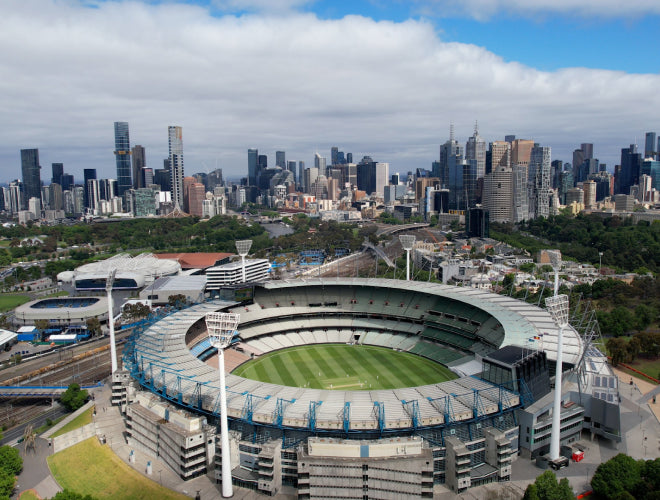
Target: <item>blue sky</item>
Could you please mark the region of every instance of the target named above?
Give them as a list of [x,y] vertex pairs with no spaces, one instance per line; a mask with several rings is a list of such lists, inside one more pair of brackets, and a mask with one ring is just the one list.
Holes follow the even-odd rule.
[[0,79],[0,169],[5,181],[20,177],[20,148],[39,148],[44,180],[49,178],[50,162],[64,162],[66,172],[79,176],[84,168],[97,168],[99,178],[115,176],[113,125],[114,121],[129,121],[131,142],[146,147],[147,165],[158,169],[167,155],[167,125],[183,126],[186,175],[219,167],[229,176],[245,175],[248,148],[257,148],[274,163],[275,150],[285,150],[289,159],[312,164],[315,151],[329,157],[330,147],[389,163],[392,173],[430,167],[453,122],[457,141],[466,142],[478,120],[480,134],[487,141],[502,140],[507,133],[552,147],[552,158],[570,162],[573,150],[584,142],[594,143],[594,154],[612,170],[619,161],[621,148],[643,141],[645,131],[660,131],[657,111],[660,107],[660,58],[654,38],[660,19],[660,0],[371,0],[343,1],[317,0],[3,0],[0,4],[0,72],[11,77]]

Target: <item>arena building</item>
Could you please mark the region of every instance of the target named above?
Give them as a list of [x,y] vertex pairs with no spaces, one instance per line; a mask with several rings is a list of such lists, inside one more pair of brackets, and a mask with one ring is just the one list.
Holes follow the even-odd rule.
[[51,326],[57,326],[84,325],[89,318],[98,318],[101,323],[106,323],[108,318],[108,303],[106,297],[54,297],[35,300],[17,307],[14,311],[14,322],[18,325],[33,325],[36,320],[47,320]]
[[[535,426],[549,417],[543,402],[534,407],[535,398],[543,399],[550,386],[549,374],[555,361],[558,329],[547,311],[524,302],[482,290],[419,282],[376,279],[315,279],[249,284],[250,294],[241,288],[233,301],[218,299],[201,303],[170,315],[134,334],[124,349],[124,370],[142,387],[174,406],[207,418],[209,423],[217,423],[219,403],[218,370],[203,361],[213,352],[205,327],[205,314],[216,310],[241,314],[236,345],[226,351],[226,359],[238,358],[237,363],[268,352],[306,344],[333,344],[375,345],[422,356],[449,367],[460,378],[435,384],[387,390],[344,391],[281,386],[227,374],[227,415],[230,421],[233,483],[271,496],[286,486],[297,488],[299,498],[432,498],[435,487],[459,493],[474,485],[510,479],[512,462],[529,444],[521,441],[520,418],[530,407]],[[578,376],[581,400],[599,397],[594,385],[596,367],[591,371],[583,333],[570,326],[563,331],[564,369]],[[132,391],[117,373],[113,391],[126,411]],[[138,429],[130,437],[137,443],[150,439]],[[504,346],[517,346],[517,350],[496,355]],[[218,482],[221,455],[218,449],[215,458]],[[562,444],[569,444],[572,432],[562,433]],[[488,376],[481,378],[485,360],[489,360]],[[561,410],[575,414],[573,403]]]
[[175,276],[181,272],[181,265],[174,259],[160,259],[149,253],[144,253],[134,257],[124,253],[116,255],[107,259],[82,265],[74,271],[65,271],[58,274],[57,278],[60,285],[64,283],[68,284],[78,292],[105,292],[106,280],[111,270],[117,271],[113,285],[113,290],[124,290],[137,291],[152,283],[158,278],[164,276]]

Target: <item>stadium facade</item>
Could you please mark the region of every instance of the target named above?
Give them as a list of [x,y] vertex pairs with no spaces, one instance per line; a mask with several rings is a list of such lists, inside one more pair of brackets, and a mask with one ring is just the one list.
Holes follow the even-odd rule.
[[[202,361],[214,353],[206,335],[205,314],[212,311],[239,312],[241,320],[233,350],[248,359],[273,350],[314,343],[330,343],[375,345],[420,355],[449,367],[460,377],[451,381],[417,387],[372,391],[349,391],[286,387],[227,375],[227,414],[230,420],[233,483],[271,496],[286,486],[296,487],[300,498],[431,498],[439,484],[458,494],[471,486],[510,479],[512,461],[525,450],[539,454],[545,450],[543,441],[531,444],[521,439],[520,420],[526,418],[541,427],[549,414],[542,401],[550,387],[549,368],[555,361],[558,329],[547,311],[521,301],[480,290],[427,283],[374,279],[316,279],[258,283],[233,290],[235,301],[226,297],[198,304],[172,314],[133,334],[124,351],[124,370],[131,375],[133,385],[154,393],[172,408],[206,418],[211,425],[218,420],[219,394],[217,369]],[[564,368],[577,376],[580,401],[600,398],[593,382],[607,368],[590,360],[601,353],[586,353],[582,336],[573,326],[564,330]],[[119,374],[112,390],[126,411],[134,389]],[[593,411],[588,422],[580,420],[577,432],[601,427]],[[214,456],[204,457],[210,471],[215,460],[218,482],[221,456],[217,448]],[[131,431],[130,440],[137,444],[148,440],[139,427]],[[576,439],[573,426],[561,434],[563,445]],[[609,426],[604,437],[615,439],[619,430]],[[513,346],[505,357],[496,355],[503,346]],[[485,359],[489,364],[488,377],[481,378]],[[575,416],[574,405],[566,403],[566,411]],[[603,412],[602,402],[592,406]],[[617,404],[607,410],[619,412]],[[589,407],[579,417],[590,413]]]

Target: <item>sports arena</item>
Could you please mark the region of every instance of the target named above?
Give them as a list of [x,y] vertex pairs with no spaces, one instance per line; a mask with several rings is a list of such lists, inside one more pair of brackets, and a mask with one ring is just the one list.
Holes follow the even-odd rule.
[[[532,403],[532,394],[523,381],[504,377],[489,382],[477,376],[482,372],[482,360],[504,346],[517,346],[530,352],[545,351],[551,364],[555,359],[558,328],[546,310],[511,298],[476,289],[420,282],[377,279],[323,278],[247,285],[233,292],[233,300],[215,299],[174,313],[135,333],[124,350],[124,367],[141,386],[166,401],[216,423],[219,405],[218,371],[213,365],[213,352],[207,338],[205,314],[214,310],[241,314],[234,345],[224,353],[229,368],[269,352],[313,344],[371,345],[420,356],[450,368],[459,378],[428,385],[376,390],[334,390],[276,385],[227,374],[227,413],[230,420],[233,483],[272,495],[284,485],[296,487],[300,498],[403,498],[402,494],[432,498],[434,485],[443,484],[457,493],[471,486],[509,479],[512,461],[519,448],[519,428],[514,410]],[[569,369],[577,364],[583,353],[583,340],[572,326],[563,332],[564,367]]]

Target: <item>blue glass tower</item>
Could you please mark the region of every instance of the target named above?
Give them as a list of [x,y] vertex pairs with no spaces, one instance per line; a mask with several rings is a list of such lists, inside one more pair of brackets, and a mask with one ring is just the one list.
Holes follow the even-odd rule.
[[114,153],[116,158],[117,176],[117,191],[118,196],[123,196],[124,192],[132,188],[131,161],[131,154],[129,134],[129,126],[127,122],[114,122],[115,142],[115,148]]

